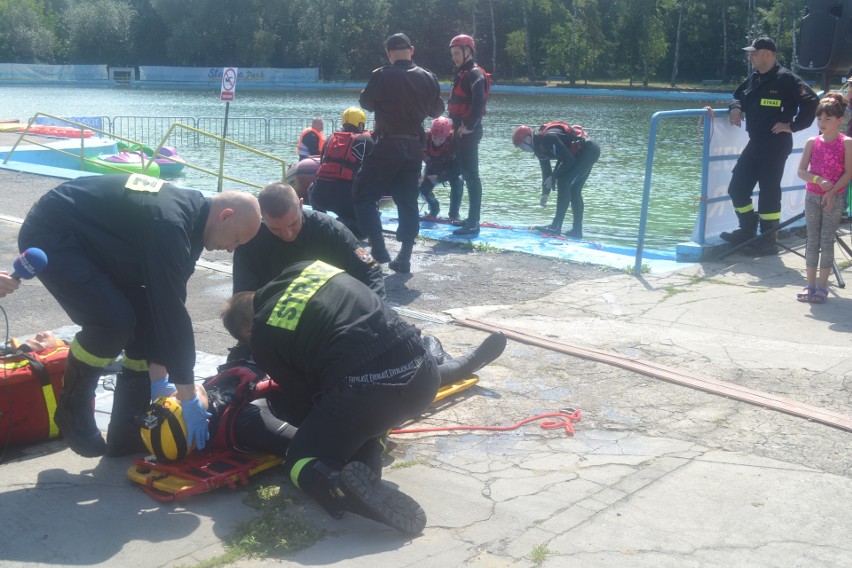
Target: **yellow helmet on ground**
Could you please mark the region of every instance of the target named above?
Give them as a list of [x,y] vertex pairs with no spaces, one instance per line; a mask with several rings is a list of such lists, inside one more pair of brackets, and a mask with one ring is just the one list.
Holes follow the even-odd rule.
[[177,399],[170,397],[160,397],[151,404],[141,420],[141,436],[146,447],[158,460],[165,462],[174,462],[182,460],[193,448],[187,445],[187,430],[182,415],[182,407]]
[[342,121],[344,125],[348,124],[355,127],[360,131],[363,130],[366,124],[366,116],[363,110],[357,107],[350,107],[343,112]]

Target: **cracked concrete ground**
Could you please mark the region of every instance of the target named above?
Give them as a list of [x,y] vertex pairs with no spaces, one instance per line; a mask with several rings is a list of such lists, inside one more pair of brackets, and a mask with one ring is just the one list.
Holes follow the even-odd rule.
[[[462,432],[399,435],[384,477],[418,499],[430,519],[424,534],[410,541],[372,522],[351,516],[335,522],[295,490],[289,489],[299,506],[294,512],[328,532],[314,547],[284,558],[243,560],[237,567],[323,565],[346,566],[640,566],[852,566],[847,518],[852,501],[852,433],[818,423],[688,388],[601,363],[510,341],[504,356],[480,372],[480,385],[425,414],[415,426],[503,425],[566,408],[582,409],[574,436],[532,424],[507,432]],[[646,360],[848,414],[852,414],[850,339],[852,304],[844,290],[834,288],[826,305],[799,304],[794,299],[802,284],[803,260],[790,253],[758,260],[739,257],[639,279],[621,273],[516,255],[462,250],[423,240],[416,245],[413,276],[388,276],[390,299],[425,331],[439,337],[449,353],[462,353],[480,342],[485,333],[453,323],[467,316],[570,343]],[[241,502],[246,492],[222,490],[168,506],[152,500],[125,479],[129,459],[80,459],[58,442],[7,450],[0,464],[0,530],[5,535],[0,560],[3,566],[63,565],[188,566],[221,553],[223,539],[256,512]],[[228,257],[207,254],[191,280],[189,298],[200,351],[221,358],[230,343],[217,320],[218,308],[230,289],[230,277],[217,269]],[[13,336],[56,328],[69,322],[36,281],[0,302],[8,314]],[[15,256],[16,224],[36,195],[58,181],[0,171],[0,187],[8,197],[0,211],[0,251],[9,262]],[[281,475],[273,471],[261,481],[279,483]]]

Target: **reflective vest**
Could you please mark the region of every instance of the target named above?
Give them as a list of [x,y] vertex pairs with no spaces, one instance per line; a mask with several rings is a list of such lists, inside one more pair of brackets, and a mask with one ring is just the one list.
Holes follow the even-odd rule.
[[568,149],[572,155],[576,155],[579,151],[584,141],[589,137],[581,125],[569,125],[568,123],[560,121],[551,121],[541,126],[538,134],[542,134],[549,130],[556,129],[561,130],[569,139]]
[[[300,135],[297,145],[297,155],[301,156],[316,155],[322,152],[325,141],[323,134],[319,131],[311,127],[310,127],[303,130]],[[316,154],[312,153],[303,139],[308,133],[312,133],[316,135],[318,139],[318,146]]]
[[342,180],[351,181],[360,167],[364,157],[363,155],[358,155],[354,150],[355,143],[358,137],[363,135],[370,136],[370,131],[365,131],[361,133],[353,132],[337,131],[330,137],[317,172],[317,179],[332,181]]
[[468,119],[471,115],[472,109],[472,102],[468,94],[464,90],[462,86],[467,75],[475,69],[479,69],[483,73],[486,82],[484,91],[483,110],[484,115],[487,101],[490,92],[491,82],[491,76],[483,68],[476,64],[469,70],[460,72],[453,85],[447,107],[448,114],[452,117],[460,117],[464,120]]

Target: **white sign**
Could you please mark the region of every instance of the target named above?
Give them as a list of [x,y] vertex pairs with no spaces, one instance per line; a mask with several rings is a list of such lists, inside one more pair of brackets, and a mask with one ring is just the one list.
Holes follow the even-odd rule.
[[235,96],[235,89],[237,81],[237,68],[224,68],[223,71],[220,96],[220,100],[228,102],[233,101]]

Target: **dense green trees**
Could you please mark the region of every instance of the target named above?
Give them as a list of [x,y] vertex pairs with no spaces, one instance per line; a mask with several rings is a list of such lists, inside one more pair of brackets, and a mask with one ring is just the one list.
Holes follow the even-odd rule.
[[0,62],[55,63],[103,63],[113,65],[239,66],[244,67],[319,67],[323,79],[365,80],[371,69],[384,63],[382,40],[391,33],[405,30],[416,45],[416,61],[446,78],[452,73],[446,45],[453,35],[466,32],[477,38],[480,62],[499,79],[540,80],[558,75],[574,83],[589,80],[622,80],[644,84],[653,79],[672,83],[710,79],[736,80],[747,74],[746,61],[740,48],[756,35],[767,34],[777,39],[781,62],[794,66],[796,32],[805,0],[417,0],[147,0],[0,0]]

